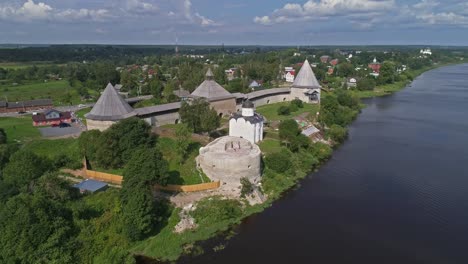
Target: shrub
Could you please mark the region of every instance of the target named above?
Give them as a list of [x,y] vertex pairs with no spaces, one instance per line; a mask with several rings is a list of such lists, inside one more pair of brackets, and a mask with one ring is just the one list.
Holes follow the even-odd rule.
[[277,111],[278,115],[289,115],[290,113],[290,108],[287,106],[280,106]]
[[242,184],[241,193],[241,197],[244,197],[251,194],[254,190],[254,185],[252,184],[248,178],[244,177],[243,176],[240,180],[241,186]]
[[298,107],[296,104],[290,104],[289,108],[290,112],[294,112],[298,111],[299,108]]
[[347,136],[347,129],[335,124],[330,127],[330,128],[327,132],[328,135],[334,142],[339,143],[343,143]]
[[208,226],[215,223],[219,223],[225,221],[232,221],[237,219],[242,216],[242,206],[239,201],[230,199],[222,199],[218,197],[212,197],[210,198],[204,199],[196,204],[196,210],[192,214],[198,224],[205,226]]
[[303,108],[304,106],[303,107],[303,102],[299,99],[295,99],[291,101],[290,104],[293,105],[297,106],[297,108]]
[[298,135],[301,131],[296,121],[292,119],[288,119],[281,122],[279,126],[279,136],[281,140],[289,141],[289,142]]
[[285,149],[282,150],[282,151],[270,154],[265,158],[265,165],[269,168],[276,172],[281,173],[285,172],[291,168],[292,166],[291,156],[290,152]]

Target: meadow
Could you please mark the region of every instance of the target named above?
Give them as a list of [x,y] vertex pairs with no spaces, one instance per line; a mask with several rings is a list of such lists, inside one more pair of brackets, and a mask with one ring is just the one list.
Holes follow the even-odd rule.
[[297,111],[293,112],[288,115],[279,115],[278,113],[278,109],[282,106],[288,106],[291,104],[288,102],[281,102],[279,103],[271,104],[260,106],[256,108],[256,111],[262,115],[269,121],[279,121],[289,119],[295,116],[302,115],[300,114],[307,113],[312,113],[314,114],[319,111],[319,105],[317,104],[303,104],[304,108],[299,108]]
[[41,136],[38,128],[33,126],[31,116],[28,115],[20,117],[0,117],[0,128],[5,129],[7,135],[7,139],[9,143],[18,142],[22,142],[29,141],[40,138]]

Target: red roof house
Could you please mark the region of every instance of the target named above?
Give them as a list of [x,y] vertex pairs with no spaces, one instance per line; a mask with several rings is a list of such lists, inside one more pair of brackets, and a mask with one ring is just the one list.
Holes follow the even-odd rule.
[[48,110],[43,113],[39,113],[35,115],[32,116],[33,122],[33,126],[43,126],[54,125],[58,125],[61,123],[71,123],[71,113],[69,112],[61,112],[57,110],[53,109],[49,109],[51,110]]

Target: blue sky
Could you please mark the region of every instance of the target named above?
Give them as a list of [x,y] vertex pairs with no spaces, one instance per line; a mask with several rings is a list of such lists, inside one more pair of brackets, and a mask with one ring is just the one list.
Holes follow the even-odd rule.
[[286,45],[409,44],[434,45],[468,45],[468,2],[459,0],[304,0],[240,0],[236,1],[220,0],[0,0],[0,43],[60,43],[71,44],[75,43],[148,44],[173,44],[177,37],[180,44],[189,44],[234,45],[241,44]]

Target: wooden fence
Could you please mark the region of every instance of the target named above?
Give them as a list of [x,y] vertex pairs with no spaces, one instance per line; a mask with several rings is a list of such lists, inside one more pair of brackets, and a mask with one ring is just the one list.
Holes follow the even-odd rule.
[[[191,185],[166,185],[168,186],[154,185],[153,188],[154,190],[158,190],[176,192],[194,192],[210,190],[216,189],[220,187],[221,183],[218,181],[213,182]],[[114,184],[121,185],[123,181],[123,176],[106,173],[90,170],[88,168],[86,160],[85,159],[84,164],[85,178],[89,178],[97,180]]]
[[164,186],[158,185],[154,185],[154,190],[158,190],[176,192],[194,192],[210,190],[216,189],[220,187],[221,183],[218,181],[214,182],[212,182],[199,184],[191,185],[170,185]]

